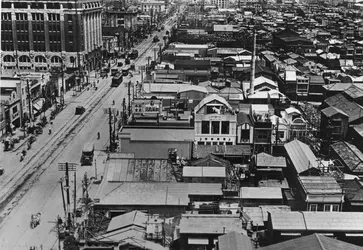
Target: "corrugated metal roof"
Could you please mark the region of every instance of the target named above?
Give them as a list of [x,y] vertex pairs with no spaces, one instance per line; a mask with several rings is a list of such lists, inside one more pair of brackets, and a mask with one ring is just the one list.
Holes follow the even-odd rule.
[[193,167],[184,166],[183,169],[183,177],[214,177],[225,178],[226,176],[226,171],[225,167],[213,167],[207,166],[209,167],[197,166],[191,166]]
[[253,123],[251,118],[248,113],[243,112],[239,112],[238,114],[237,112],[237,123],[238,127],[240,125],[246,124],[253,125]]
[[304,218],[302,212],[277,212],[273,211],[275,212],[270,212],[270,216],[273,230],[284,231],[305,231],[306,229]]
[[302,173],[310,168],[318,168],[318,164],[316,156],[314,154],[307,144],[304,143],[298,140],[294,140],[290,142],[285,144],[284,147],[292,162],[292,163],[296,170],[298,174]]
[[351,85],[351,86],[347,88],[344,92],[344,93],[354,99],[363,97],[363,90],[360,88],[354,85]]
[[362,173],[363,171],[363,153],[354,145],[344,141],[340,141],[335,143],[331,145],[331,148],[335,151],[342,161],[344,165],[350,169],[353,173]]
[[281,188],[275,187],[241,187],[240,192],[240,198],[243,199],[281,199],[282,201],[282,195]]
[[253,224],[253,226],[263,227],[264,225],[264,223],[262,211],[260,207],[243,207],[243,211],[251,220]]
[[299,180],[307,194],[322,194],[326,195],[333,194],[342,194],[342,190],[340,186],[334,178],[330,176],[298,176]]
[[224,235],[218,237],[218,249],[223,250],[234,250],[238,249],[249,250],[254,250],[255,248],[253,247],[251,239],[249,237],[236,232],[231,232]]
[[96,204],[105,205],[137,205],[160,206],[187,206],[190,201],[188,196],[191,195],[222,196],[222,183],[184,183],[146,182],[104,182],[99,188],[94,198],[99,198],[100,202]]
[[307,250],[305,249],[314,250],[357,250],[361,248],[355,245],[334,239],[332,238],[317,234],[313,234],[311,235],[305,236],[290,240],[260,248],[262,250]]
[[146,229],[146,223],[148,219],[148,215],[142,212],[138,211],[133,211],[131,212],[117,216],[111,219],[106,232],[110,232],[127,227],[134,225]]
[[211,154],[219,156],[233,156],[250,155],[251,153],[251,146],[249,145],[195,145],[194,148],[193,155],[197,158],[203,158]]
[[233,231],[247,235],[246,231],[242,227],[242,221],[239,217],[239,215],[222,215],[218,214],[214,215],[197,215],[191,214],[185,215],[183,214],[181,218],[179,227],[180,229],[180,234],[200,234],[204,235],[211,234],[217,234],[221,235],[225,233],[233,232]]

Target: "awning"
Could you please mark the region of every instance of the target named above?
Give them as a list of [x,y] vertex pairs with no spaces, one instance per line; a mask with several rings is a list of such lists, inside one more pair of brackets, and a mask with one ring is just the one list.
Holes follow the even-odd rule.
[[37,101],[33,102],[33,107],[37,112],[42,111],[43,101],[44,103],[44,98],[39,98]]

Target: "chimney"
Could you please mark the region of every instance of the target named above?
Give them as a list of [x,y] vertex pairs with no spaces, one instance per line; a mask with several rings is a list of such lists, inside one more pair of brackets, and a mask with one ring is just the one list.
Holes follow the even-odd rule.
[[255,72],[256,54],[256,33],[254,29],[253,34],[253,50],[251,66],[251,70],[250,85],[250,93],[251,95],[254,94],[254,86]]

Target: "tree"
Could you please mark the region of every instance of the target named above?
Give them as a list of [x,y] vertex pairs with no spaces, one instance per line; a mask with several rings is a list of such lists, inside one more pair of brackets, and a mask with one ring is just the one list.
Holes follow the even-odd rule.
[[78,243],[78,242],[75,238],[74,236],[70,235],[66,237],[63,244],[63,250],[79,250]]

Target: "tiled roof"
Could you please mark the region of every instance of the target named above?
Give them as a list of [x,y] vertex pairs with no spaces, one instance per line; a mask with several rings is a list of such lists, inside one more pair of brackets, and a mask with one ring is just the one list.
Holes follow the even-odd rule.
[[327,105],[336,107],[346,113],[349,117],[349,122],[353,122],[362,117],[363,117],[363,107],[356,103],[349,100],[341,93],[335,95],[328,98],[324,101]]
[[250,155],[251,153],[251,146],[249,145],[196,145],[195,147],[194,145],[194,150],[193,155],[197,158],[201,158],[205,157],[209,154],[212,154],[220,156],[235,156]]
[[257,167],[267,167],[265,166],[271,167],[275,167],[284,168],[287,166],[285,157],[275,157],[266,153],[262,152],[253,157],[256,159],[257,163]]
[[284,147],[286,150],[298,174],[302,173],[310,168],[318,168],[318,164],[316,156],[314,154],[307,144],[304,143],[298,140],[294,140],[290,142],[285,144]]
[[320,111],[327,117],[331,117],[337,114],[341,114],[348,117],[348,115],[346,113],[339,109],[335,107],[331,106],[330,106]]
[[349,168],[353,173],[363,173],[363,153],[354,145],[344,141],[340,141],[335,143],[331,145],[331,147],[336,153],[340,158],[345,166]]
[[357,250],[361,248],[358,246],[338,240],[322,235],[316,234],[311,234],[313,235],[304,236],[294,239],[275,244],[265,247],[260,248],[260,250],[304,250],[308,249],[311,250],[343,250],[341,249],[348,250]]

